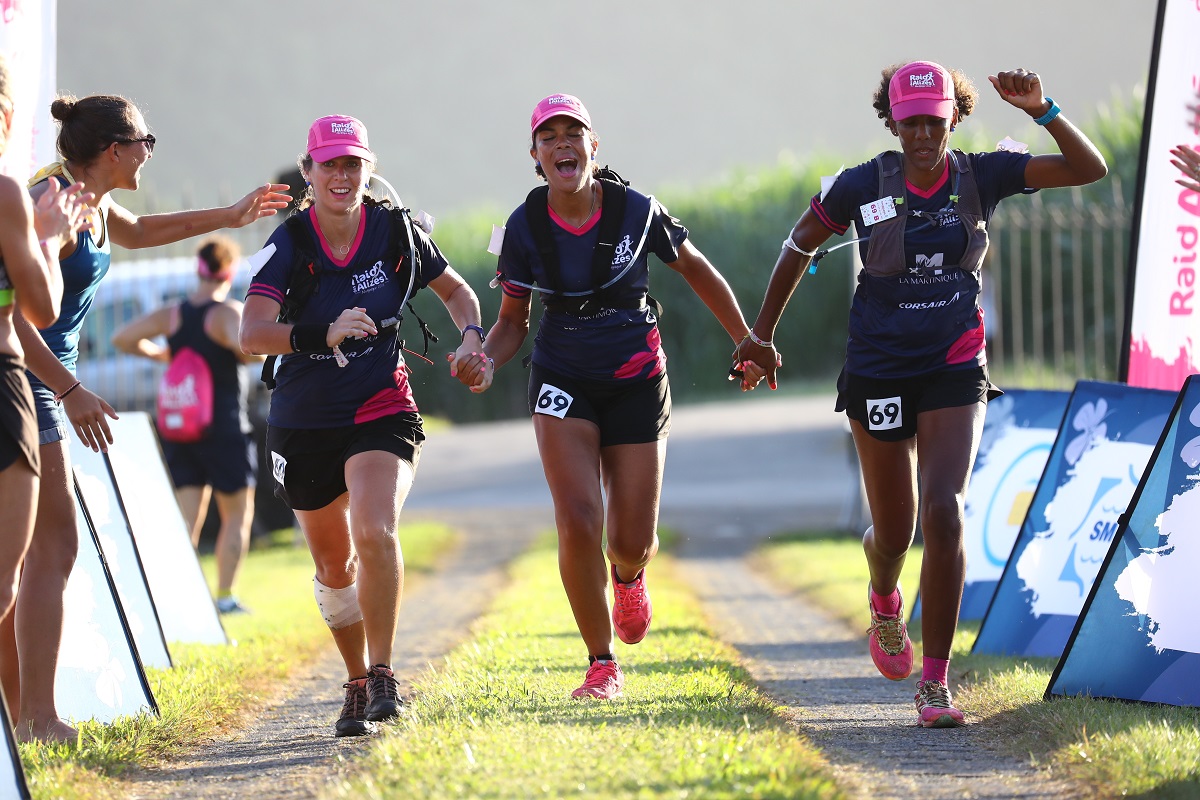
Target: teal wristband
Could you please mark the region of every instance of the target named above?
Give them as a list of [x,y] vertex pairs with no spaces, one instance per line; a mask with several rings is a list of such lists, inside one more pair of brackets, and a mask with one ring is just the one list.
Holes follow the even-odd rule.
[[1034,120],[1037,125],[1044,126],[1056,118],[1061,112],[1060,108],[1050,96],[1044,97],[1051,105],[1047,112]]

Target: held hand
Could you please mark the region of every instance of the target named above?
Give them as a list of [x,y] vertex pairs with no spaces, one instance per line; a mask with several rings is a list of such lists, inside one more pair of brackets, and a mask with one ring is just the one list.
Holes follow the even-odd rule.
[[234,221],[226,227],[233,228],[240,228],[261,218],[271,216],[284,209],[291,203],[291,197],[283,191],[289,188],[287,184],[268,183],[253,190],[229,208],[234,214]]
[[1176,183],[1193,191],[1200,192],[1200,150],[1188,145],[1181,145],[1169,150],[1173,157],[1171,163],[1182,173],[1183,177],[1176,179]]
[[343,311],[330,326],[326,339],[326,345],[332,348],[338,346],[347,338],[360,339],[376,335],[378,331],[376,326],[363,308],[355,307]]
[[[735,365],[740,365],[743,373],[743,390],[746,391],[754,388],[764,377],[767,381],[770,390],[777,390],[777,378],[776,371],[782,364],[782,356],[772,347],[763,347],[746,338],[741,341],[736,347],[732,357]],[[753,369],[747,369],[747,364],[752,365]],[[750,380],[754,380],[752,385],[747,385]]]
[[1037,73],[1027,71],[1023,69],[1000,72],[999,74],[987,77],[1003,100],[1035,117],[1041,116],[1047,109],[1041,80]]
[[495,371],[495,361],[483,352],[471,349],[471,345],[463,345],[453,353],[447,353],[447,360],[450,364],[450,374],[468,387],[474,393],[481,393],[485,391],[492,385]]
[[62,403],[67,416],[83,443],[95,452],[107,452],[107,446],[114,441],[106,416],[118,420],[118,415],[112,407],[102,398],[80,385],[63,398]]
[[46,241],[55,249],[59,249],[79,232],[90,228],[88,203],[94,200],[94,193],[82,193],[83,183],[76,183],[59,190],[47,190],[38,198],[34,211],[34,228],[39,239]]

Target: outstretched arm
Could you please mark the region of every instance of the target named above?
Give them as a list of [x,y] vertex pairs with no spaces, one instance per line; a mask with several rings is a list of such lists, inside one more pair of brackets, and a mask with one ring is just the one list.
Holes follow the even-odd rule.
[[[1093,143],[1060,113],[1044,125],[1058,146],[1061,153],[1033,156],[1027,163],[1025,173],[1025,187],[1036,189],[1086,185],[1107,176],[1107,166],[1103,157]],[[1039,76],[1035,73],[1019,69],[1000,73],[988,77],[1000,97],[1011,105],[1037,119],[1052,111],[1052,103],[1046,99]]]
[[[784,310],[815,253],[832,234],[809,209],[805,211],[788,235],[792,243],[806,255],[789,246],[783,246],[772,272],[760,310],[752,329],[755,337],[760,341],[772,342]],[[777,387],[776,371],[779,359],[774,347],[762,347],[751,338],[739,343],[734,355],[736,362],[752,361],[765,371],[769,387]]]
[[128,322],[112,334],[111,342],[119,351],[164,363],[170,362],[170,349],[159,344],[154,339],[169,335],[171,330],[171,319],[176,306],[163,306]]
[[429,287],[439,296],[457,327],[462,332],[460,343],[454,352],[447,354],[451,376],[457,378],[474,392],[479,393],[490,387],[494,372],[494,364],[484,351],[483,340],[477,329],[481,330],[481,313],[478,299],[474,292],[454,269],[447,267],[442,274],[429,283]]
[[138,216],[115,203],[110,204],[108,220],[112,241],[129,249],[136,249],[164,245],[224,228],[239,228],[264,217],[272,216],[288,206],[292,198],[283,192],[289,187],[285,184],[268,183],[253,190],[233,205],[226,207],[184,211]]

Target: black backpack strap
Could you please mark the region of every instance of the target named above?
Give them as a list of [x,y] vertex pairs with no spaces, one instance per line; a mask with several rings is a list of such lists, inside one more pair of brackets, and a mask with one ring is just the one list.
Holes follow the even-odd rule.
[[[546,273],[546,289],[556,292],[560,291],[560,264],[552,233],[548,207],[548,185],[535,187],[528,195],[525,202],[526,215],[528,223]],[[545,293],[539,293],[544,303],[549,299]]]
[[[293,249],[293,262],[290,270],[287,290],[277,318],[277,322],[292,322],[297,318],[314,293],[318,291],[319,277],[322,267],[312,235],[305,224],[304,215],[295,212],[285,220],[284,226],[290,238]],[[274,373],[279,354],[267,355],[264,361],[260,377],[269,390],[275,388]]]
[[602,178],[599,182],[603,193],[603,202],[599,230],[599,238],[593,251],[592,272],[592,282],[596,292],[601,294],[601,287],[609,280],[613,260],[625,214],[627,188],[624,184]]

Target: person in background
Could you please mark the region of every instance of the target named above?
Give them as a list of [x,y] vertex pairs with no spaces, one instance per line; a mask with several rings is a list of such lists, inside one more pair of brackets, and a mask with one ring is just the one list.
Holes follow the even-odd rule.
[[[400,319],[410,292],[427,286],[437,295],[464,336],[455,360],[471,350],[480,319],[478,299],[423,231],[397,219],[397,211],[375,201],[366,193],[377,159],[361,120],[337,114],[316,119],[309,128],[307,148],[298,160],[308,186],[298,212],[271,235],[266,250],[275,249],[250,282],[239,341],[246,352],[279,355],[268,419],[267,446],[277,495],[293,509],[315,563],[314,592],[317,605],[341,654],[347,673],[344,705],[334,728],[337,736],[365,735],[405,711],[391,664],[404,578],[398,527],[401,510],[411,488],[425,436],[398,338]],[[296,309],[299,276],[313,276],[309,298]],[[289,309],[286,321],[279,321],[280,309]]]
[[34,534],[25,561],[18,594],[14,631],[3,634],[6,657],[19,664],[19,709],[16,735],[22,740],[74,741],[78,732],[58,717],[53,688],[63,627],[63,595],[79,546],[67,435],[70,429],[92,450],[105,450],[113,441],[107,418],[117,418],[114,408],[75,378],[80,332],[97,287],[109,269],[112,243],[132,250],[163,245],[226,228],[242,227],[286,207],[288,198],[267,182],[228,207],[137,216],[111,199],[113,189],[138,190],[142,168],[152,156],[156,141],[138,108],[123,96],[95,95],[78,99],[65,95],[52,102],[51,113],[60,127],[56,145],[62,159],[42,169],[28,182],[35,202],[44,195],[81,180],[95,196],[89,205],[90,229],[65,242],[58,254],[64,287],[59,320],[41,330],[18,313],[14,321],[25,355],[38,418],[42,480]]
[[[0,508],[4,509],[4,535],[0,537],[0,619],[7,618],[15,603],[21,567],[32,536],[40,486],[40,464],[36,418],[21,347],[12,318],[18,306],[27,320],[48,327],[59,315],[63,282],[57,260],[58,249],[86,223],[86,204],[94,197],[81,191],[81,183],[43,193],[35,207],[21,183],[6,175],[0,175],[0,422]],[[0,156],[6,150],[14,112],[11,94],[11,76],[5,59],[0,54]],[[16,662],[0,652],[0,679],[11,709],[17,708],[19,680]]]
[[[589,114],[577,97],[558,93],[540,100],[531,116],[531,155],[536,175],[548,185],[536,188],[507,221],[498,267],[503,297],[497,321],[486,335],[479,329],[465,333],[474,353],[453,369],[461,381],[481,392],[490,385],[493,369],[513,359],[527,338],[533,290],[537,288],[545,307],[531,357],[528,402],[544,471],[553,500],[558,533],[560,574],[588,657],[586,675],[572,697],[611,699],[623,694],[624,676],[614,653],[613,634],[629,645],[643,640],[653,616],[645,569],[658,550],[657,522],[671,411],[670,390],[655,308],[648,296],[650,253],[681,275],[735,342],[750,334],[729,284],[688,238],[688,230],[654,199],[613,180],[595,164],[598,142]],[[754,387],[764,374],[751,364],[743,378],[743,390]],[[615,598],[610,612],[606,588],[611,577]]]
[[957,623],[964,581],[963,512],[969,474],[978,446],[987,399],[1000,393],[988,379],[983,312],[979,303],[981,266],[988,247],[988,221],[1001,199],[1030,190],[1088,184],[1106,176],[1106,162],[1090,140],[1062,115],[1059,106],[1044,94],[1040,75],[1019,68],[988,77],[1000,98],[1030,117],[1053,137],[1059,153],[1033,156],[1023,152],[964,153],[950,149],[952,134],[978,103],[978,92],[967,77],[933,62],[918,61],[886,68],[874,97],[874,109],[901,147],[840,174],[828,192],[815,196],[784,242],[750,338],[739,345],[734,359],[755,361],[773,377],[777,355],[759,341],[772,339],[788,299],[825,241],[855,224],[864,265],[852,303],[845,365],[838,383],[837,409],[849,417],[874,524],[867,529],[863,543],[869,570],[869,650],[879,672],[891,680],[906,680],[913,669],[913,649],[907,631],[899,578],[919,517],[925,544],[920,581],[924,659],[915,697],[918,724],[926,728],[963,725],[964,715],[953,705],[948,685],[950,650]]
[[[220,523],[215,549],[217,568],[217,608],[222,614],[246,612],[232,590],[249,545],[254,509],[257,457],[247,411],[248,383],[243,364],[262,361],[262,357],[243,354],[238,341],[243,303],[228,297],[241,254],[235,242],[220,235],[204,242],[197,252],[197,285],[182,301],[165,305],[127,323],[113,334],[112,341],[117,350],[167,364],[184,346],[198,353],[208,366],[212,379],[213,421],[201,439],[192,443],[162,439],[163,452],[175,487],[177,500],[190,530],[193,544],[198,546],[211,496],[215,496]],[[166,339],[166,347],[156,342],[158,338]]]

